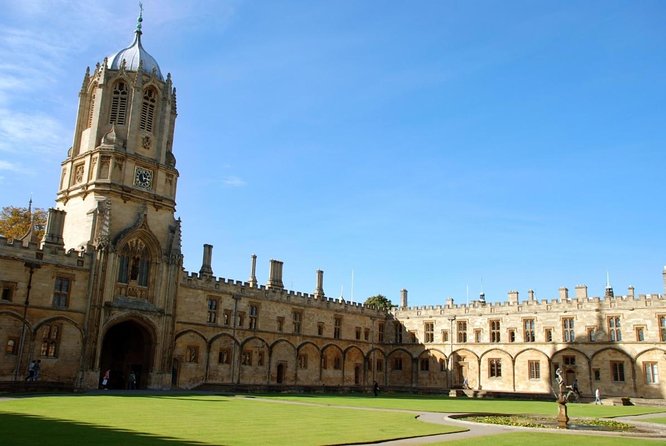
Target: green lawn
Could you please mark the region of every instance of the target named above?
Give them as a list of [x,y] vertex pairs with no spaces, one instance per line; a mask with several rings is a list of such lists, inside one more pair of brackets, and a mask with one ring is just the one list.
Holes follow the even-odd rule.
[[656,446],[659,444],[664,444],[664,440],[650,440],[620,437],[577,435],[561,434],[553,434],[522,432],[501,434],[490,437],[476,437],[472,439],[459,440],[447,442],[433,443],[432,446],[458,446],[469,445],[473,440],[474,446],[504,446],[527,445],[538,443],[539,446],[551,446],[574,445],[597,446]]
[[[287,396],[283,395],[260,395],[264,398],[297,401],[336,406],[343,405],[358,407],[367,407],[401,409],[435,412],[459,412],[484,413],[557,415],[558,408],[555,402],[457,398],[451,398],[443,396],[410,395],[400,394],[384,394],[376,398],[369,397],[365,395],[349,396],[310,394],[292,395]],[[596,405],[587,403],[583,404],[569,403],[568,408],[569,417],[614,417],[655,413],[666,413],[666,408],[638,406],[610,406]]]
[[460,430],[453,427],[424,423],[414,419],[414,414],[355,410],[333,407],[316,407],[260,401],[251,398],[204,395],[176,395],[130,396],[101,395],[97,396],[55,396],[22,398],[0,401],[0,444],[4,446],[37,444],[42,445],[84,444],[97,445],[186,445],[197,444],[262,445],[294,445],[347,443],[436,434]]
[[[368,396],[312,395],[254,395],[227,396],[208,394],[181,394],[127,395],[110,393],[101,395],[11,397],[0,402],[0,446],[36,444],[45,446],[71,444],[112,445],[191,445],[200,444],[251,445],[266,444],[281,445],[334,444],[375,441],[385,439],[427,435],[457,431],[457,428],[420,422],[410,413],[351,409],[343,406],[440,412],[480,412],[556,414],[555,403],[496,400],[474,400],[424,396],[385,395],[375,398]],[[651,408],[628,406],[596,406],[592,404],[574,404],[570,406],[570,416],[610,417],[660,411]],[[475,446],[521,444],[528,434],[531,443],[538,437],[539,446],[562,444],[562,434],[520,433],[473,439]],[[631,446],[640,444],[628,438],[621,438],[566,436],[565,440],[588,444]]]

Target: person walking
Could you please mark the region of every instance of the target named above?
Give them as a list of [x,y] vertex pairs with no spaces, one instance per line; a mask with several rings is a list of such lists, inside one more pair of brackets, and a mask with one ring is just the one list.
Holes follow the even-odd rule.
[[601,403],[601,398],[600,389],[597,387],[595,391],[595,405],[599,405],[603,403]]
[[137,389],[136,388],[136,376],[134,370],[131,370],[129,374],[128,383],[128,389],[133,390]]
[[25,380],[26,381],[34,381],[35,377],[35,369],[36,361],[34,360],[32,361],[31,361],[28,367],[28,374]]
[[378,383],[375,381],[374,380],[373,387],[373,393],[375,397],[377,397],[379,393],[380,388],[379,387]]
[[34,364],[34,374],[33,381],[37,381],[38,380],[40,376],[41,366],[41,360],[37,360]]
[[103,376],[102,383],[101,382],[103,390],[108,390],[108,387],[110,379],[110,369],[107,369]]

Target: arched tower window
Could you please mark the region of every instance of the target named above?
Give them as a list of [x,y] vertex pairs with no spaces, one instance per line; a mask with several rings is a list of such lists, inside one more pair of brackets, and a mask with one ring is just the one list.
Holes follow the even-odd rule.
[[109,124],[125,125],[127,112],[128,92],[127,84],[122,80],[115,83],[113,90]]
[[141,240],[137,239],[133,239],[127,243],[121,252],[119,259],[118,282],[125,284],[135,284],[142,287],[147,287],[149,278],[150,260],[149,250]]
[[95,82],[92,87],[90,95],[90,98],[88,106],[88,112],[87,127],[85,128],[91,128],[93,119],[94,111],[95,99],[96,95],[97,85]]
[[155,106],[157,98],[157,94],[155,90],[150,87],[144,90],[140,120],[140,129],[145,131],[152,132],[153,128],[154,115],[155,111]]

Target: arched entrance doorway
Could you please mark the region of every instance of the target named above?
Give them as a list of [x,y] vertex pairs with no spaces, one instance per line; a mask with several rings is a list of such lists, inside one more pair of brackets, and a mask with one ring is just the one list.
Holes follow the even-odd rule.
[[104,337],[100,359],[100,369],[102,376],[106,370],[110,370],[110,382],[107,387],[111,389],[123,389],[128,388],[130,371],[134,371],[136,378],[136,388],[145,388],[148,383],[148,375],[152,367],[154,352],[154,342],[153,337],[149,330],[135,321],[131,320],[119,323],[109,328]]
[[278,384],[282,384],[284,382],[285,374],[286,364],[282,362],[281,362],[277,364],[277,371],[276,380]]

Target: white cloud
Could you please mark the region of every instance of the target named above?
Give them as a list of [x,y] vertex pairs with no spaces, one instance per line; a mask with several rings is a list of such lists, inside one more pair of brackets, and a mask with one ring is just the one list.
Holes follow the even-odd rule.
[[20,173],[25,171],[26,169],[23,168],[11,162],[3,160],[0,160],[0,171],[3,170],[11,171]]
[[68,141],[70,131],[63,126],[61,122],[46,114],[39,112],[31,114],[0,108],[0,152],[19,153],[19,152],[52,153],[62,150],[61,141]]
[[237,188],[240,187],[244,187],[247,183],[242,179],[238,177],[234,176],[228,176],[223,179],[223,183],[225,186]]

